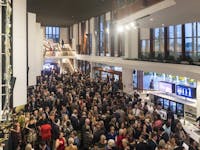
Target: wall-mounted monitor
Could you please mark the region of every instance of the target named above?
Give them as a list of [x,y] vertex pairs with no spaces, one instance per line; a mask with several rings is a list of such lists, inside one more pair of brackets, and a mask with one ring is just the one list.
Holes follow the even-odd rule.
[[182,116],[184,116],[184,105],[179,103],[177,103],[177,115]]
[[159,89],[158,90],[163,92],[170,93],[175,93],[175,85],[176,84],[167,82],[161,81],[160,80],[158,87]]
[[163,100],[164,102],[164,108],[166,111],[169,107],[169,100],[165,99]]
[[162,109],[164,105],[163,101],[163,98],[159,97],[157,101],[158,104],[162,106]]
[[176,102],[170,101],[170,110],[174,113],[176,113]]
[[180,85],[176,85],[176,93],[177,95],[189,98],[193,98],[192,99],[196,98],[196,88],[186,86]]

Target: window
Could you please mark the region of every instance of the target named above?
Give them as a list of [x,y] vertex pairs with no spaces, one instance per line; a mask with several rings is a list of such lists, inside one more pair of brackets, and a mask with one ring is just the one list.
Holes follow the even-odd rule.
[[58,43],[60,40],[60,28],[58,27],[53,27],[47,26],[45,30],[45,33],[46,39],[52,39],[53,41]]
[[169,54],[174,56],[175,55],[180,56],[182,52],[182,25],[178,25],[174,26],[169,26],[168,29],[168,42]]
[[141,40],[141,53],[143,56],[147,56],[150,50],[150,40],[146,39],[147,40]]
[[158,56],[158,54],[164,52],[164,27],[160,28],[155,28],[154,31],[154,47],[155,55]]
[[189,23],[185,24],[185,46],[186,56],[195,56],[195,52],[196,53],[198,57],[199,56],[200,48],[200,22],[196,22],[192,23]]

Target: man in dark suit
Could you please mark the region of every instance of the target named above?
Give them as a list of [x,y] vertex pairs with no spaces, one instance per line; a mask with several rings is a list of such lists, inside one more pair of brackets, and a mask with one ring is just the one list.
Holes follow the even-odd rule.
[[137,143],[136,148],[136,150],[149,150],[150,147],[149,146],[147,142],[146,136],[142,135],[139,137],[139,143]]
[[152,133],[151,138],[152,136],[151,141],[150,139],[148,143],[149,149],[150,150],[155,150],[157,146],[157,142],[156,142],[158,138],[157,133]]
[[165,142],[166,144],[169,140],[169,135],[165,132],[163,128],[161,128],[159,132],[160,132],[160,141],[162,138]]
[[79,131],[79,125],[78,112],[76,109],[74,109],[72,114],[71,117],[71,123],[73,127],[73,129],[77,131],[78,129]]

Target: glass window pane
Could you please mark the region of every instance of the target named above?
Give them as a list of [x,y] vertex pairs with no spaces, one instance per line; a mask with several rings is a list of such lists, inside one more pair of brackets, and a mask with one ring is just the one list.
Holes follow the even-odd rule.
[[189,23],[185,24],[185,36],[188,37],[192,37],[192,23]]
[[197,36],[196,27],[197,24],[195,23],[193,23],[193,36],[196,37]]
[[182,25],[178,25],[176,26],[176,30],[177,38],[183,37],[182,36]]
[[56,30],[56,34],[59,34],[59,27],[57,27]]
[[169,29],[169,38],[174,38],[174,26],[170,26]]
[[46,29],[45,33],[48,34],[48,29],[50,28],[46,27]]
[[147,47],[146,51],[149,52],[150,50],[150,40],[146,40]]
[[49,27],[48,26],[49,30],[48,34],[52,34],[52,27]]
[[146,46],[146,41],[144,40],[142,40],[141,43],[142,44],[141,47],[142,52],[145,52]]
[[160,30],[160,38],[164,38],[164,28],[163,26]]
[[185,43],[185,50],[188,51],[192,51],[192,38],[186,38]]
[[198,32],[197,30],[198,34],[198,37],[200,37],[200,22],[198,22],[198,30],[197,28]]
[[155,44],[154,42],[155,46],[155,51],[159,51],[160,47],[159,42],[159,40],[155,40]]
[[196,51],[197,49],[197,38],[194,38],[193,41],[194,46],[193,44],[193,50]]
[[57,34],[56,33],[56,29],[57,28],[53,27],[53,35]]
[[200,38],[198,38],[198,51],[200,51]]
[[161,39],[160,42],[160,51],[163,52],[164,52],[164,39]]
[[155,39],[159,39],[159,28],[156,28],[154,31],[154,37]]
[[178,53],[182,53],[182,39],[177,39],[176,43],[177,41],[176,46],[176,50]]
[[174,42],[175,40],[174,39],[170,39],[169,42],[169,51],[175,52],[174,51]]

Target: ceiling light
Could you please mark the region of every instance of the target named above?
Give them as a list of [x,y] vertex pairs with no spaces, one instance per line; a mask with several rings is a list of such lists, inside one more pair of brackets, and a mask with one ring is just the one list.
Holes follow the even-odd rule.
[[136,26],[135,22],[132,22],[130,23],[131,27],[135,27]]
[[122,32],[124,31],[124,27],[121,25],[120,25],[117,27],[117,31],[121,33]]
[[110,32],[109,28],[106,28],[106,29],[107,34],[111,33]]
[[165,26],[165,24],[162,24],[162,26]]
[[152,18],[150,18],[150,21],[154,21],[154,19]]

